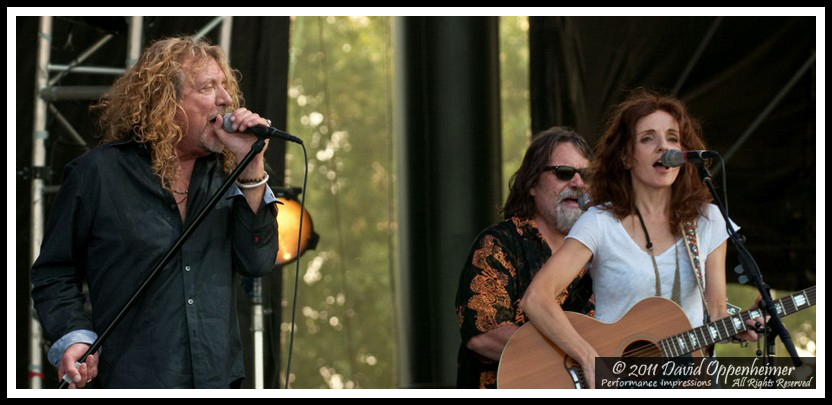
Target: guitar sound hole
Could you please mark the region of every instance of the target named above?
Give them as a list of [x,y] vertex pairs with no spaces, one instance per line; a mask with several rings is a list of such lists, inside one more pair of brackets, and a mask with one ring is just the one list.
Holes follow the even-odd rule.
[[621,357],[625,358],[632,357],[662,357],[661,351],[655,343],[644,340],[640,340],[631,343],[626,347]]

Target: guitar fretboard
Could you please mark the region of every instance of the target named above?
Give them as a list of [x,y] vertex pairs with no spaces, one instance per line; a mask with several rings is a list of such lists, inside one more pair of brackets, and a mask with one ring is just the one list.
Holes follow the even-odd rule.
[[[730,316],[660,341],[659,344],[664,357],[678,357],[727,339],[748,330],[747,320],[762,317],[762,311],[756,309],[743,312],[736,315]],[[815,305],[815,285],[789,296],[773,301],[775,309],[780,317],[785,316]]]

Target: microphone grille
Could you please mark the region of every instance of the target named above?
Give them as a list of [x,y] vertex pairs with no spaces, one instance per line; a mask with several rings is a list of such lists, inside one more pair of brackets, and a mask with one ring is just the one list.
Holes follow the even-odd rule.
[[677,167],[682,165],[686,162],[685,156],[685,152],[673,149],[669,149],[664,152],[661,157],[660,161],[664,166],[669,167]]
[[579,207],[582,211],[586,211],[589,207],[590,197],[588,194],[583,194],[580,198],[579,196],[578,203]]
[[229,133],[235,132],[233,130],[233,124],[230,119],[232,114],[230,113],[226,113],[223,117],[223,122],[222,126],[224,131],[225,131]]

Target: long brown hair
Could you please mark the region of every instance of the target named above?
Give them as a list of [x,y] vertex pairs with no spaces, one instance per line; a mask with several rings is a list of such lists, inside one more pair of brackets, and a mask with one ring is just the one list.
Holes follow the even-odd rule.
[[562,127],[552,127],[535,135],[525,154],[520,167],[512,176],[509,183],[509,195],[502,209],[505,220],[515,216],[526,219],[533,218],[535,211],[535,200],[530,194],[530,190],[535,187],[544,167],[548,165],[553,151],[560,144],[568,142],[574,144],[584,157],[591,161],[592,151],[586,140],[570,128]]
[[[116,80],[109,90],[92,109],[100,111],[99,124],[102,130],[102,144],[131,139],[150,145],[153,172],[159,177],[162,187],[169,190],[178,170],[175,146],[182,140],[184,133],[175,120],[175,114],[182,108],[179,104],[183,85],[194,78],[195,73],[211,59],[215,60],[227,79],[223,84],[232,99],[231,111],[243,103],[237,77],[240,73],[230,68],[227,58],[220,47],[189,37],[161,39],[148,47],[137,62],[122,76]],[[233,154],[226,149],[223,153],[225,171],[229,172],[235,161]],[[187,63],[191,68],[186,70],[182,66]]]
[[[679,126],[680,144],[683,149],[694,150],[706,149],[699,122],[689,115],[685,106],[679,99],[641,88],[631,92],[625,100],[613,108],[596,147],[596,158],[591,165],[590,195],[593,205],[601,205],[601,209],[609,209],[618,220],[635,213],[635,202],[631,179],[631,173],[624,163],[631,161],[635,143],[636,123],[643,117],[660,110],[668,113],[673,116]],[[670,224],[673,233],[677,232],[679,224],[694,220],[705,211],[705,204],[711,201],[711,197],[695,170],[687,165],[682,165],[678,177],[671,187]]]

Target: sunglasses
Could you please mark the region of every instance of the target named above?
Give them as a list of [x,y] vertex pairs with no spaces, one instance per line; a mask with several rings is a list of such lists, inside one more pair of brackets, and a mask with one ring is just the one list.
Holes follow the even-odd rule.
[[573,178],[576,173],[580,174],[582,178],[586,178],[587,173],[587,169],[579,169],[569,166],[545,166],[542,171],[553,171],[558,179],[562,181],[569,181]]

